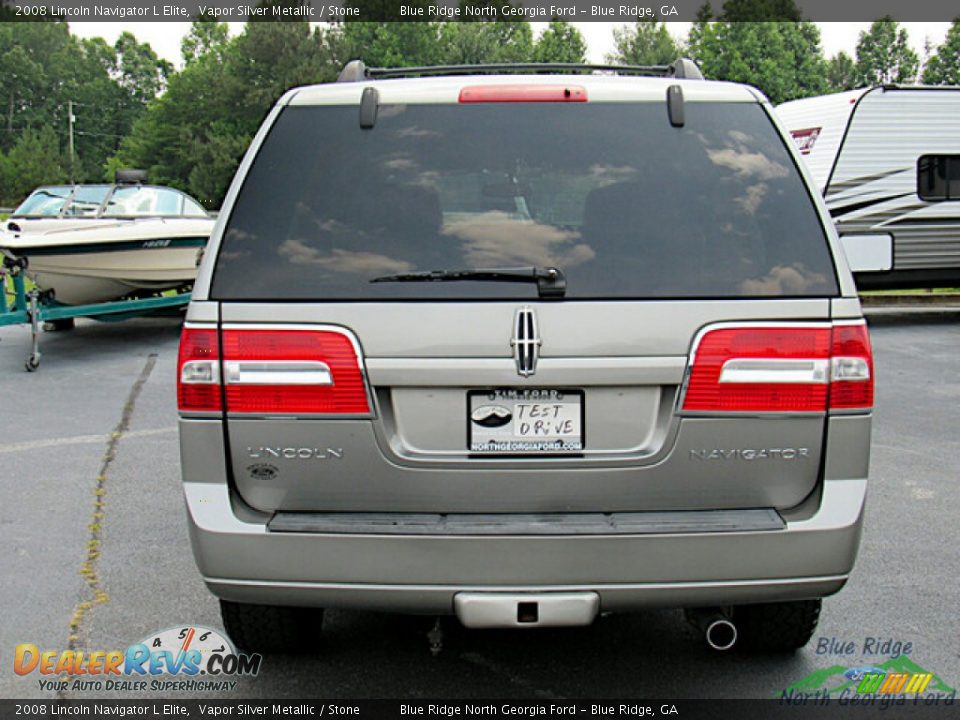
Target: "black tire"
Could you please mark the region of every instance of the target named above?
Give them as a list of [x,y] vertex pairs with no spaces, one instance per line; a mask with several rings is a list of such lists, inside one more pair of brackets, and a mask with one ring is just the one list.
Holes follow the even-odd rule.
[[316,648],[323,617],[323,609],[257,605],[220,600],[221,615],[226,633],[239,650],[262,653],[301,653]]
[[818,599],[809,600],[736,606],[733,611],[733,620],[737,627],[739,638],[738,645],[747,650],[763,652],[791,652],[805,646],[812,636],[817,626],[821,610],[822,601]]
[[75,318],[62,318],[64,319],[59,319],[47,321],[44,324],[44,330],[47,332],[60,332],[72,330],[75,328]]

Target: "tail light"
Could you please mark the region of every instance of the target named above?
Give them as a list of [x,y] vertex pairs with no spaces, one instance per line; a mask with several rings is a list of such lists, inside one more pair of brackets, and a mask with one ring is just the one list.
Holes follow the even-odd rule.
[[[181,391],[181,411],[220,410],[219,398],[222,390],[226,412],[261,415],[362,415],[371,412],[360,362],[359,351],[352,337],[340,329],[324,328],[274,328],[227,326],[221,332],[217,367],[203,377],[204,382],[211,374],[217,400],[206,407],[184,405]],[[180,387],[186,387],[196,372],[183,351],[194,342],[193,333],[200,332],[216,334],[216,330],[185,328],[181,343]],[[214,339],[214,352],[218,348]]]
[[874,379],[873,357],[867,328],[865,322],[837,323],[832,327],[830,409],[857,409],[873,407]]
[[682,404],[682,410],[702,412],[823,412],[829,409],[866,409],[873,405],[873,362],[866,325],[863,321],[847,323],[785,326],[750,325],[717,327],[706,331],[695,345]]
[[181,412],[221,412],[221,397],[219,355],[219,347],[216,328],[194,327],[185,324],[181,337],[178,358],[178,407]]

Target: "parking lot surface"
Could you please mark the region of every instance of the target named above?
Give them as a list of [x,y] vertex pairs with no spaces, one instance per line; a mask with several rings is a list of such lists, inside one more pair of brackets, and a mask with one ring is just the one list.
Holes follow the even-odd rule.
[[[845,590],[825,601],[820,626],[808,648],[790,656],[755,657],[710,652],[679,611],[667,610],[601,618],[590,628],[530,631],[469,631],[447,618],[443,651],[433,658],[426,637],[434,619],[330,610],[314,655],[265,657],[259,677],[242,680],[231,694],[186,693],[185,697],[466,698],[517,697],[541,699],[613,697],[684,698],[772,698],[807,675],[836,666],[879,665],[898,651],[951,687],[960,687],[960,553],[956,552],[960,531],[960,430],[960,313],[870,315],[878,382],[868,515],[858,564]],[[185,624],[221,627],[217,602],[205,589],[191,556],[180,486],[175,397],[175,366],[179,324],[174,320],[136,320],[112,325],[80,320],[76,331],[44,334],[42,367],[35,373],[23,372],[30,336],[24,327],[0,330],[0,543],[4,555],[0,597],[4,613],[0,643],[0,696],[10,698],[54,697],[39,687],[37,673],[21,678],[12,672],[14,645],[29,642],[43,649],[120,650],[156,631]],[[89,693],[66,691],[66,697],[150,697],[150,693]],[[850,656],[825,652],[853,642]]]

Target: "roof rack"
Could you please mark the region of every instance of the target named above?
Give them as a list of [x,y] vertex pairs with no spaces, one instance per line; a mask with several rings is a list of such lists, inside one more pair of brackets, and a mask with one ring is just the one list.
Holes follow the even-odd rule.
[[352,60],[345,65],[338,78],[337,82],[354,82],[373,79],[408,78],[412,77],[523,73],[532,74],[571,74],[604,73],[703,80],[703,76],[698,66],[689,58],[680,58],[671,64],[643,66],[630,65],[552,63],[504,63],[390,68],[369,68],[360,60]]

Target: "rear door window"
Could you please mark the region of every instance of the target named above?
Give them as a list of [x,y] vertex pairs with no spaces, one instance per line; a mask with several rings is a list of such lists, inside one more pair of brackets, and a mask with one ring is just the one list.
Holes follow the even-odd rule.
[[212,298],[300,300],[520,299],[537,297],[536,285],[500,282],[372,283],[375,277],[420,271],[531,266],[560,268],[567,276],[567,299],[750,297],[799,297],[837,294],[836,278],[825,234],[815,207],[782,140],[759,104],[687,103],[685,128],[671,127],[664,103],[381,105],[374,129],[360,130],[357,106],[288,107],[281,113],[247,175],[226,228],[213,278]]

